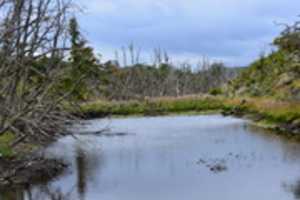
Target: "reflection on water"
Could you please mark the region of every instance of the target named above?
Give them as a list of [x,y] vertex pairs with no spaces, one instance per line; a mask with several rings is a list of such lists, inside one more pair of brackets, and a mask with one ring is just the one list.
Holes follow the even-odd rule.
[[296,199],[300,199],[300,180],[299,180],[293,185],[291,185],[291,190],[293,193]]
[[[216,115],[210,116],[188,116],[144,118],[115,119],[111,121],[103,120],[94,120],[84,129],[88,132],[104,127],[109,123],[111,127],[111,131],[117,133],[133,133],[120,137],[102,137],[89,135],[81,136],[76,140],[70,137],[65,138],[55,144],[47,150],[47,155],[62,158],[69,162],[72,166],[64,174],[53,181],[23,189],[11,191],[0,191],[0,200],[120,200],[163,200],[167,199],[178,200],[186,199],[193,200],[199,199],[212,200],[220,199],[225,200],[251,200],[255,199],[274,200],[295,200],[300,199],[300,172],[300,145],[265,132],[248,125],[246,121],[232,118],[226,118]],[[210,170],[211,166],[218,168],[216,164],[222,164],[226,169],[216,173]]]
[[81,146],[77,144],[74,152],[75,164],[72,165],[77,169],[73,172],[76,177],[76,182],[70,182],[66,191],[60,186],[50,183],[46,183],[38,185],[32,186],[27,187],[29,188],[22,188],[10,190],[0,191],[0,200],[74,200],[76,195],[76,199],[81,200],[85,200],[85,195],[87,188],[88,182],[92,180],[94,175],[97,171],[101,169],[99,160],[101,157],[94,153],[84,151]]
[[84,151],[80,148],[78,148],[77,151],[76,159],[77,173],[77,178],[78,182],[77,183],[77,187],[78,193],[80,197],[80,200],[84,200],[84,196],[86,191],[87,178],[86,171],[87,173],[86,163],[88,163],[88,161],[85,156],[84,153]]
[[300,180],[298,181],[297,182],[293,187],[293,192],[295,196],[296,199],[300,199]]
[[298,200],[300,199],[300,179],[291,184],[289,183],[284,182],[282,185],[282,186],[284,189],[285,190],[288,192],[292,193],[293,194],[295,199]]
[[293,191],[294,194],[296,199],[300,199],[300,181],[298,181]]

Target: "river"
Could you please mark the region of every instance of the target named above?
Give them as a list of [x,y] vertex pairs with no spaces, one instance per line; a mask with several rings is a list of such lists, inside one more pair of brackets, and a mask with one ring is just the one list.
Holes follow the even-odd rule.
[[248,121],[231,117],[224,117],[220,115],[205,115],[201,116],[134,117],[130,118],[102,119],[89,121],[82,125],[74,128],[74,132],[90,132],[109,128],[108,134],[98,135],[86,134],[63,138],[45,150],[46,156],[65,159],[71,165],[63,174],[53,180],[23,189],[3,191],[0,195],[0,200],[157,200],[251,200],[255,199],[270,200],[293,200],[300,199],[300,147],[299,143],[288,140],[254,127]]

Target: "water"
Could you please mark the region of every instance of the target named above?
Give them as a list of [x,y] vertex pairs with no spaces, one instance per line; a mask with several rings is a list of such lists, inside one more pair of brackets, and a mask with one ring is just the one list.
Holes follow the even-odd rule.
[[[300,199],[300,145],[250,126],[247,121],[215,115],[207,116],[175,116],[147,118],[135,118],[104,120],[92,120],[83,130],[87,132],[110,127],[112,135],[108,136],[80,135],[77,139],[67,137],[53,145],[47,151],[47,155],[62,158],[71,163],[70,169],[56,179],[43,184],[32,186],[26,189],[2,192],[0,199],[5,200],[116,200],[210,200],[251,200],[255,199],[272,200],[291,200]],[[210,168],[220,164],[224,169],[214,171]]]

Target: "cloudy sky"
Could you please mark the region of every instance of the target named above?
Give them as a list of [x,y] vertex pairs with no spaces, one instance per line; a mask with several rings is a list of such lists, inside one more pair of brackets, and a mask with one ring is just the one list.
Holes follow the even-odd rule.
[[114,58],[114,51],[133,42],[137,46],[144,50],[142,55],[146,60],[150,58],[150,53],[154,47],[159,47],[168,51],[174,62],[188,60],[191,62],[195,62],[205,55],[213,60],[222,60],[228,65],[245,65],[249,63],[261,53],[270,50],[270,44],[275,36],[279,34],[282,27],[276,26],[274,22],[289,23],[295,21],[300,13],[300,0],[79,0],[81,8],[84,8],[84,13],[78,15],[83,33],[97,51],[103,55],[104,59]]

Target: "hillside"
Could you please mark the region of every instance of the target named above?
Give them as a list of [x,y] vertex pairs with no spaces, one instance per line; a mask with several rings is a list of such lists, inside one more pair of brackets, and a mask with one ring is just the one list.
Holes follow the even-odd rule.
[[300,63],[294,58],[281,51],[273,53],[267,57],[262,58],[255,62],[248,68],[243,71],[240,76],[233,80],[229,82],[228,87],[228,94],[232,96],[246,96],[255,97],[266,96],[273,97],[277,99],[292,100],[300,100]]
[[228,95],[232,96],[269,97],[282,100],[300,100],[300,54],[299,50],[300,44],[300,33],[298,23],[295,24],[286,28],[279,37],[275,39],[273,43],[277,48],[278,50],[273,52],[267,56],[262,56],[261,58],[254,62],[235,79],[229,82],[226,90]]

